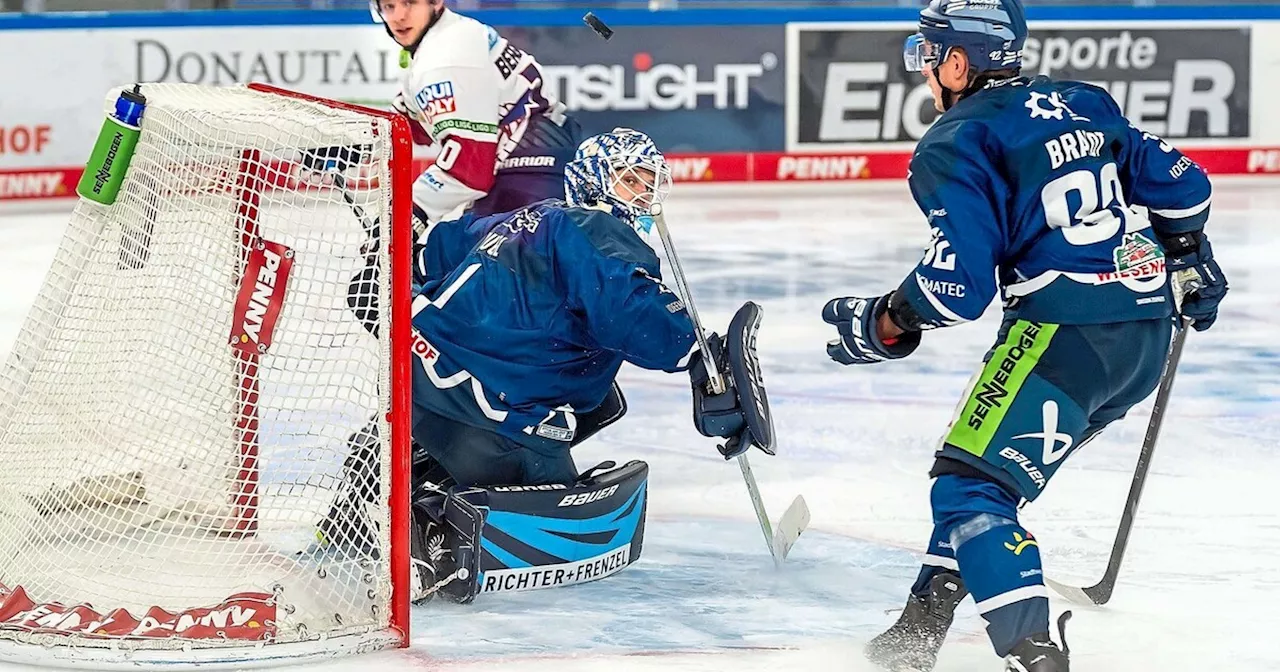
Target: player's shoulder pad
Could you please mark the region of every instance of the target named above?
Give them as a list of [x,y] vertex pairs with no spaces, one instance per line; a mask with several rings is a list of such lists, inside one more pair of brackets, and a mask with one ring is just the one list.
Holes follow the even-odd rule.
[[659,263],[656,253],[636,232],[632,227],[608,212],[591,208],[573,207],[563,207],[561,211],[567,223],[581,233],[587,243],[605,257],[639,264],[651,271],[657,270]]
[[938,188],[957,176],[958,171],[993,171],[987,157],[992,150],[988,141],[989,134],[988,126],[977,119],[959,118],[944,124],[936,123],[920,140],[910,161],[910,180],[914,186],[927,192]]
[[415,71],[427,72],[440,68],[463,67],[477,67],[489,64],[490,34],[492,29],[476,20],[446,9],[444,15],[426,34],[413,59],[413,67]]
[[1065,103],[1078,114],[1095,117],[1102,113],[1123,117],[1122,111],[1113,97],[1106,89],[1091,83],[1072,80],[1050,80],[1054,90],[1058,91]]

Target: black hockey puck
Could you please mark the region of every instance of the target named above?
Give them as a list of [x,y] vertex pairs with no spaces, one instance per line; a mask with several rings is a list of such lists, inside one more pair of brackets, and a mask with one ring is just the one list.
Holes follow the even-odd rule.
[[605,23],[591,12],[587,12],[583,17],[583,21],[595,32],[606,41],[610,39],[613,34],[613,30],[608,27]]

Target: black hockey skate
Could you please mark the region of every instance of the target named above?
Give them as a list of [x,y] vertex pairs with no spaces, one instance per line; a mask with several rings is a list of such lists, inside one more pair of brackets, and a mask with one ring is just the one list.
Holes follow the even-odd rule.
[[886,631],[869,642],[863,652],[870,661],[892,672],[930,672],[934,667],[939,650],[944,641],[957,605],[968,593],[962,579],[955,574],[943,572],[932,578],[927,599],[911,595],[898,621]]
[[1054,643],[1047,632],[1028,637],[1017,644],[1006,658],[1006,672],[1069,672],[1069,650],[1065,636],[1065,627],[1072,614],[1068,610],[1060,616],[1058,622],[1059,639],[1063,642],[1061,649]]
[[350,555],[367,556],[377,560],[380,555],[380,547],[378,541],[377,527],[370,517],[369,508],[371,504],[363,499],[349,495],[340,495],[316,530],[316,537],[321,547],[331,552]]
[[348,439],[349,452],[343,467],[343,482],[329,512],[317,528],[316,537],[322,547],[341,553],[370,554],[376,559],[380,553],[376,524],[370,514],[370,508],[376,499],[375,476],[381,470],[378,455],[378,428],[376,422],[370,422],[367,426],[353,433]]

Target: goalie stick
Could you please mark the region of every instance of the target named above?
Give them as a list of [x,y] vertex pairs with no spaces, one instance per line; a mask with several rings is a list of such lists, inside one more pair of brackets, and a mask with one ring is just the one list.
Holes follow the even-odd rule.
[[1069,601],[1085,605],[1104,605],[1109,601],[1114,590],[1132,529],[1171,392],[1188,331],[1189,322],[1183,318],[1178,324],[1165,365],[1129,492],[1104,575],[1098,583],[1087,587],[1076,587],[1060,583],[1046,577],[1044,582]]
[[[803,496],[799,494],[785,512],[776,527],[771,524],[745,451],[737,459],[762,532],[768,545],[776,568],[780,566],[810,521],[810,514]],[[655,204],[650,208],[672,268],[673,274],[695,327],[700,349],[708,358],[708,367],[712,392],[718,395],[726,390],[707,343],[665,221],[663,210],[660,204]],[[607,42],[615,32],[591,12],[587,12],[582,20],[598,35]]]
[[[760,526],[776,568],[780,566],[810,521],[810,514],[803,496],[798,494],[775,527],[771,523],[747,456],[745,452],[736,457]],[[661,204],[653,204],[651,211],[671,267],[672,275],[684,301],[694,327],[700,350],[707,360],[706,365],[710,379],[710,385],[714,394],[721,394],[727,389],[710,349],[697,312],[667,225]]]
[[348,205],[371,241],[378,237],[379,225],[378,218],[369,216],[348,185],[343,171],[361,164],[367,148],[356,146],[328,146],[303,150],[300,163],[302,168],[321,176],[328,175],[344,200]]

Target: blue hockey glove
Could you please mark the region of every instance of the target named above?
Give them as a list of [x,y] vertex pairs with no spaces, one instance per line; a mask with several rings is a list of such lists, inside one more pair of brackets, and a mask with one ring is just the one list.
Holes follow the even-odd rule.
[[921,335],[919,331],[909,331],[890,342],[882,342],[877,334],[876,324],[879,318],[888,308],[891,293],[883,296],[870,298],[846,297],[831,300],[824,307],[822,313],[824,321],[837,327],[840,338],[828,342],[827,353],[835,361],[845,365],[877,363],[889,359],[896,359],[908,356],[918,347]]
[[742,455],[753,445],[771,456],[776,451],[772,417],[756,351],[757,335],[763,311],[754,302],[747,302],[735,313],[724,338],[713,333],[708,338],[707,348],[713,356],[727,389],[719,394],[712,394],[708,384],[710,379],[702,352],[696,353],[689,369],[693,391],[693,413],[695,426],[704,436],[726,438],[726,442],[718,447],[720,453],[728,460]]
[[[711,353],[721,376],[726,385],[726,391],[714,395],[710,389],[710,376],[706,364],[706,359],[702,351],[695,352],[691,361],[689,372],[693,396],[693,419],[696,428],[703,436],[725,438],[737,436],[744,429],[745,421],[731,377],[722,337],[713,332],[707,337],[707,348]],[[744,452],[749,446],[743,445],[738,453]]]
[[1167,271],[1176,278],[1183,294],[1180,313],[1193,321],[1192,327],[1197,331],[1206,331],[1216,322],[1219,304],[1229,289],[1226,278],[1215,259],[1208,239],[1200,234],[1198,247],[1177,256],[1171,254],[1166,258]]

